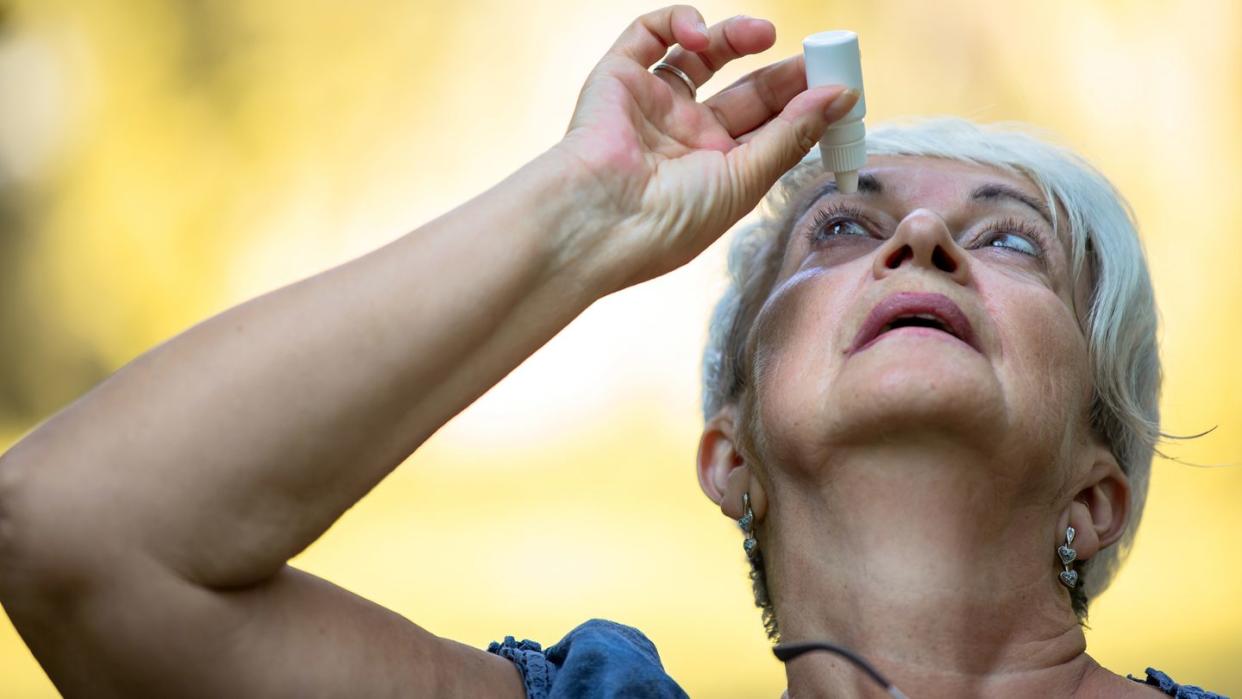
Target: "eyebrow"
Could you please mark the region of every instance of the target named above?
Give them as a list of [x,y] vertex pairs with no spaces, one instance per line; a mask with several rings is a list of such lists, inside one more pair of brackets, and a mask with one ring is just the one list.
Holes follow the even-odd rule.
[[[858,180],[858,193],[878,195],[883,194],[883,187],[881,183],[873,174],[865,173],[860,173]],[[835,180],[830,179],[821,186],[810,199],[811,204],[818,201],[825,196],[837,193],[838,189]]]
[[1041,201],[1027,194],[1003,184],[991,183],[979,186],[971,194],[971,200],[985,200],[1008,199],[1024,204],[1040,215],[1050,227],[1055,228],[1051,215],[1046,205]]
[[[1008,199],[1026,205],[1042,217],[1049,226],[1055,229],[1052,216],[1045,203],[1036,198],[1009,186],[997,183],[989,183],[977,187],[970,195],[971,200],[985,200]],[[860,173],[858,184],[858,194],[881,195],[885,192],[882,184],[873,174]],[[809,200],[803,213],[825,196],[839,192],[836,183],[830,179],[822,185]]]

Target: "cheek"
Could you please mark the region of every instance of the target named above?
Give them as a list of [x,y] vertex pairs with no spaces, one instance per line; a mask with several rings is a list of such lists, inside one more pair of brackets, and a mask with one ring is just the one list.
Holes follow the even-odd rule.
[[842,321],[844,310],[848,308],[848,291],[822,272],[810,272],[792,279],[774,293],[757,320],[754,332],[754,400],[760,422],[773,453],[768,457],[784,461],[802,462],[809,455],[790,452],[813,446],[816,436],[822,429],[832,384],[843,360],[841,349],[848,346],[847,329]]
[[1091,394],[1091,380],[1086,342],[1072,312],[1061,297],[1045,287],[1028,286],[1023,288],[1012,288],[991,296],[988,311],[996,324],[1002,347],[1000,374],[1012,415],[1026,415],[1036,433],[1033,438],[1050,443],[1059,442],[1067,436],[1066,429],[1085,417]]

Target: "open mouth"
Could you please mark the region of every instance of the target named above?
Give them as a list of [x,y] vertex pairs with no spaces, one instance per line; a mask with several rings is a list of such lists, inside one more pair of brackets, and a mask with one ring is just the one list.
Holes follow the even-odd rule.
[[943,321],[931,314],[916,314],[914,315],[902,316],[894,319],[882,327],[879,333],[879,335],[894,329],[908,327],[918,327],[935,329],[952,334],[956,337],[956,333]]
[[887,297],[874,307],[861,326],[848,353],[852,354],[863,350],[886,333],[905,328],[921,328],[944,333],[981,352],[968,319],[958,306],[949,298],[940,294],[901,292]]

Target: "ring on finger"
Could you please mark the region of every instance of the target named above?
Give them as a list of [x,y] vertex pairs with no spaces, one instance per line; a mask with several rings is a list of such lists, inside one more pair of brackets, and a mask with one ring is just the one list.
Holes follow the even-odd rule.
[[653,74],[658,71],[663,70],[679,78],[687,87],[690,91],[690,96],[692,100],[697,99],[697,91],[696,86],[690,76],[682,70],[674,65],[665,61],[661,61],[650,69]]

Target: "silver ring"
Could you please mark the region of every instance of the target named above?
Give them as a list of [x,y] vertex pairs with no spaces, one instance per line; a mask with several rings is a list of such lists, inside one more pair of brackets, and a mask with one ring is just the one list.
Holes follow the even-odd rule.
[[653,74],[660,70],[665,70],[681,79],[690,91],[691,100],[697,99],[697,89],[692,79],[683,71],[679,68],[662,60],[650,69]]

